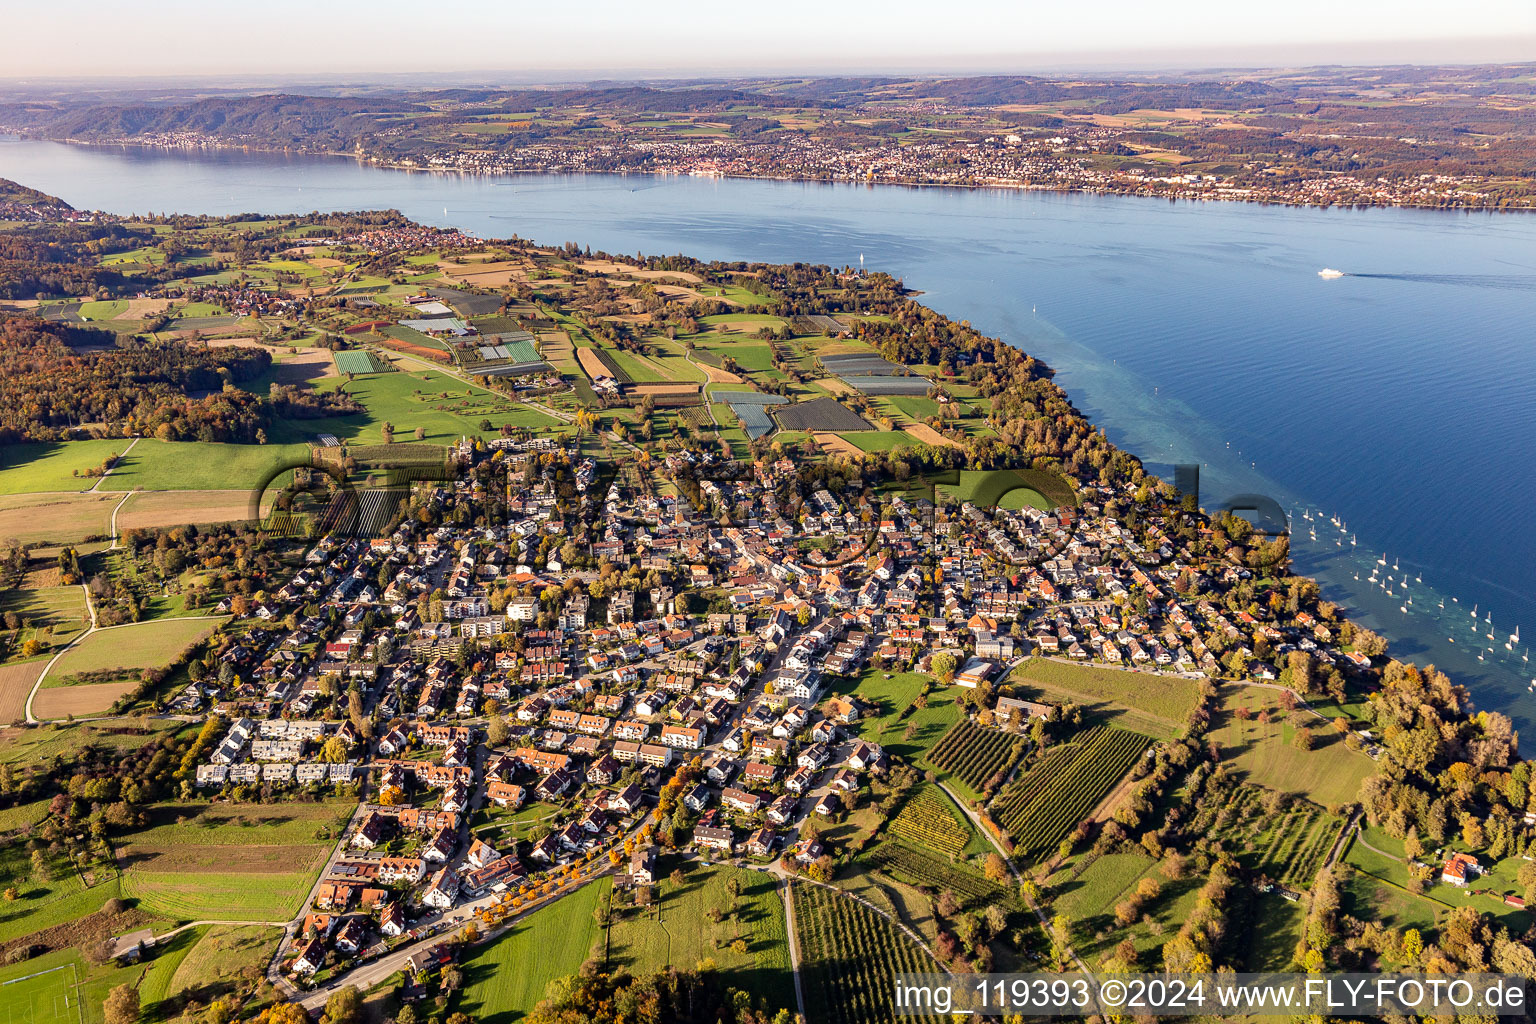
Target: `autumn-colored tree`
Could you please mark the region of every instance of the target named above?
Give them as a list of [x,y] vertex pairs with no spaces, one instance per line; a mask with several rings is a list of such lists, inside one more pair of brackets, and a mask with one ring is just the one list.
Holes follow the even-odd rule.
[[140,1013],[140,999],[137,991],[132,985],[125,983],[112,988],[103,1004],[103,1017],[106,1024],[137,1024]]

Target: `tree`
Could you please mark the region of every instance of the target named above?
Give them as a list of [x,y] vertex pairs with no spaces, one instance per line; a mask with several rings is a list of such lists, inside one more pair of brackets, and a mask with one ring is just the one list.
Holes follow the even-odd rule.
[[487,724],[487,744],[494,748],[505,746],[509,739],[509,730],[504,718],[498,714],[492,717]]
[[985,872],[988,878],[995,882],[1006,883],[1009,877],[1009,873],[1006,862],[997,852],[988,854],[985,864]]
[[103,1015],[105,1024],[137,1024],[140,1014],[140,1001],[136,989],[125,982],[112,989],[103,1004]]
[[31,856],[32,876],[35,882],[45,883],[51,881],[52,877],[51,869],[46,855],[42,849],[35,849]]
[[362,1014],[361,997],[357,987],[348,985],[332,994],[327,1001],[320,1024],[358,1024]]
[[940,652],[932,656],[930,667],[932,673],[943,685],[949,685],[953,681],[957,667],[955,656],[947,652]]

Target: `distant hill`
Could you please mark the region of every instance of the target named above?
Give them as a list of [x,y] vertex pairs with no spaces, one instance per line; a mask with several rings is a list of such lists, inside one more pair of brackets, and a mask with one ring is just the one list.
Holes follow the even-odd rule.
[[31,207],[49,207],[65,210],[73,210],[72,206],[59,198],[25,186],[8,179],[0,178],[0,203],[5,203]]

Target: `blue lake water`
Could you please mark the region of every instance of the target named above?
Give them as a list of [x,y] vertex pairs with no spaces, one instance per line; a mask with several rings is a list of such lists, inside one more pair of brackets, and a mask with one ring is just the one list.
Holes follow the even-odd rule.
[[[521,236],[552,245],[571,241],[613,253],[685,253],[705,258],[858,264],[898,275],[932,307],[1007,340],[1051,364],[1076,403],[1118,443],[1166,475],[1174,463],[1202,464],[1202,500],[1208,507],[1237,492],[1264,492],[1292,510],[1297,566],[1323,581],[1327,595],[1391,639],[1397,656],[1440,665],[1471,688],[1479,706],[1508,711],[1527,734],[1536,718],[1536,664],[1524,660],[1525,642],[1504,647],[1514,627],[1536,640],[1536,460],[1536,217],[1395,210],[1323,210],[988,190],[873,188],[743,180],[593,176],[476,177],[383,170],[345,160],[237,153],[191,154],[0,140],[0,174],[85,207],[119,212],[270,213],[392,207],[423,223],[453,225],[485,237]],[[1330,281],[1316,275],[1326,265],[1350,274]]]

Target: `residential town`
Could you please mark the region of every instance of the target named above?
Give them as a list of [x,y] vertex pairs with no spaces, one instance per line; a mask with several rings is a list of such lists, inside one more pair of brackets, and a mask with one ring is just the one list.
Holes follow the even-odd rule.
[[[1300,652],[1320,671],[1352,672],[1370,659],[1339,647],[1337,632],[1306,611],[1230,612],[1202,595],[1243,586],[1251,573],[1231,564],[1215,569],[1191,559],[1163,516],[1131,529],[1105,510],[1125,497],[1101,486],[1076,509],[1014,509],[814,491],[792,509],[777,498],[797,474],[787,458],[727,468],[716,455],[691,450],[668,456],[670,470],[695,480],[706,503],[587,485],[593,470],[565,445],[499,440],[461,443],[456,481],[419,489],[411,506],[439,526],[408,516],[387,537],[327,537],[308,551],[303,567],[231,629],[218,657],[231,670],[188,687],[176,709],[215,716],[222,733],[195,771],[198,789],[239,799],[292,787],[355,790],[365,798],[276,964],[300,987],[401,946],[421,945],[444,921],[474,918],[493,924],[534,904],[545,881],[586,865],[620,870],[619,884],[638,885],[654,845],[690,847],[701,857],[811,869],[826,851],[798,837],[806,821],[834,819],[893,764],[881,745],[858,738],[861,678],[915,668],[955,687],[985,727],[1018,733],[1062,709],[993,693],[1027,656],[1200,677],[1239,657],[1257,679],[1275,679],[1276,664]],[[479,467],[505,488],[506,521],[476,529],[446,524],[484,517]],[[595,540],[586,550],[542,545],[539,538],[569,536],[578,521]],[[513,827],[532,807],[540,811],[536,830]]]

